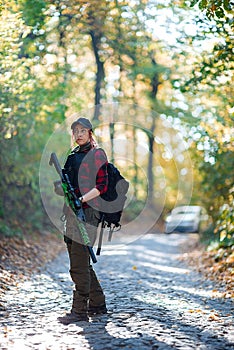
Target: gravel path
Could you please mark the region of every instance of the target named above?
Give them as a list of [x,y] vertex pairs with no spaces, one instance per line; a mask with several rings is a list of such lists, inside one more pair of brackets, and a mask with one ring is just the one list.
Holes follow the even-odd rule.
[[229,299],[223,299],[219,292],[220,288],[210,281],[205,281],[203,277],[177,259],[179,255],[179,246],[186,243],[188,236],[175,234],[169,236],[162,234],[149,234],[135,242],[124,247],[116,249],[104,247],[95,269],[100,279],[107,298],[108,314],[90,318],[88,322],[82,322],[65,326],[57,322],[57,317],[61,316],[70,309],[73,286],[68,273],[68,261],[66,251],[60,255],[42,271],[28,280],[7,292],[7,312],[2,315],[1,322],[0,349],[37,349],[41,350],[60,349],[92,349],[97,350],[118,349],[156,349],[165,350],[170,349],[229,350],[234,349],[233,302]]

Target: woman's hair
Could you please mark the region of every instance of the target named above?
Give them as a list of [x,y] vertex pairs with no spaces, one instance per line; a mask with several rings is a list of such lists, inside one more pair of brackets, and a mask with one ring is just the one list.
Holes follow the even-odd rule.
[[90,143],[91,143],[92,148],[97,148],[98,146],[98,144],[96,140],[94,139],[92,130],[89,130]]

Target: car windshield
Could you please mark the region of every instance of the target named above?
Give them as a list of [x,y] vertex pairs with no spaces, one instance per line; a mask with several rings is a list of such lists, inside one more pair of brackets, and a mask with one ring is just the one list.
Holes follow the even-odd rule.
[[172,210],[172,214],[175,215],[180,215],[184,214],[182,215],[189,214],[194,214],[199,212],[200,208],[184,208],[182,209],[176,208]]
[[175,212],[175,214],[193,214],[197,212],[195,211],[182,211],[178,212]]

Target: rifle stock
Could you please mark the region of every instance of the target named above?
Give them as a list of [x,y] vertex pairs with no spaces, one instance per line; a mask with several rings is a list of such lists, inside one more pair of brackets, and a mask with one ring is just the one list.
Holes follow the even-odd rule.
[[51,167],[53,164],[62,181],[64,181],[62,170],[61,166],[60,165],[57,157],[55,153],[53,153],[55,152],[51,153],[49,164]]

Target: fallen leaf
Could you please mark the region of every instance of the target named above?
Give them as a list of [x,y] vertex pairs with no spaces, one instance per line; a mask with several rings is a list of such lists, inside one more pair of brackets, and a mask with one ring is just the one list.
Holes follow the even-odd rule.
[[218,321],[219,319],[218,315],[216,314],[211,314],[208,318],[209,320],[214,321]]

